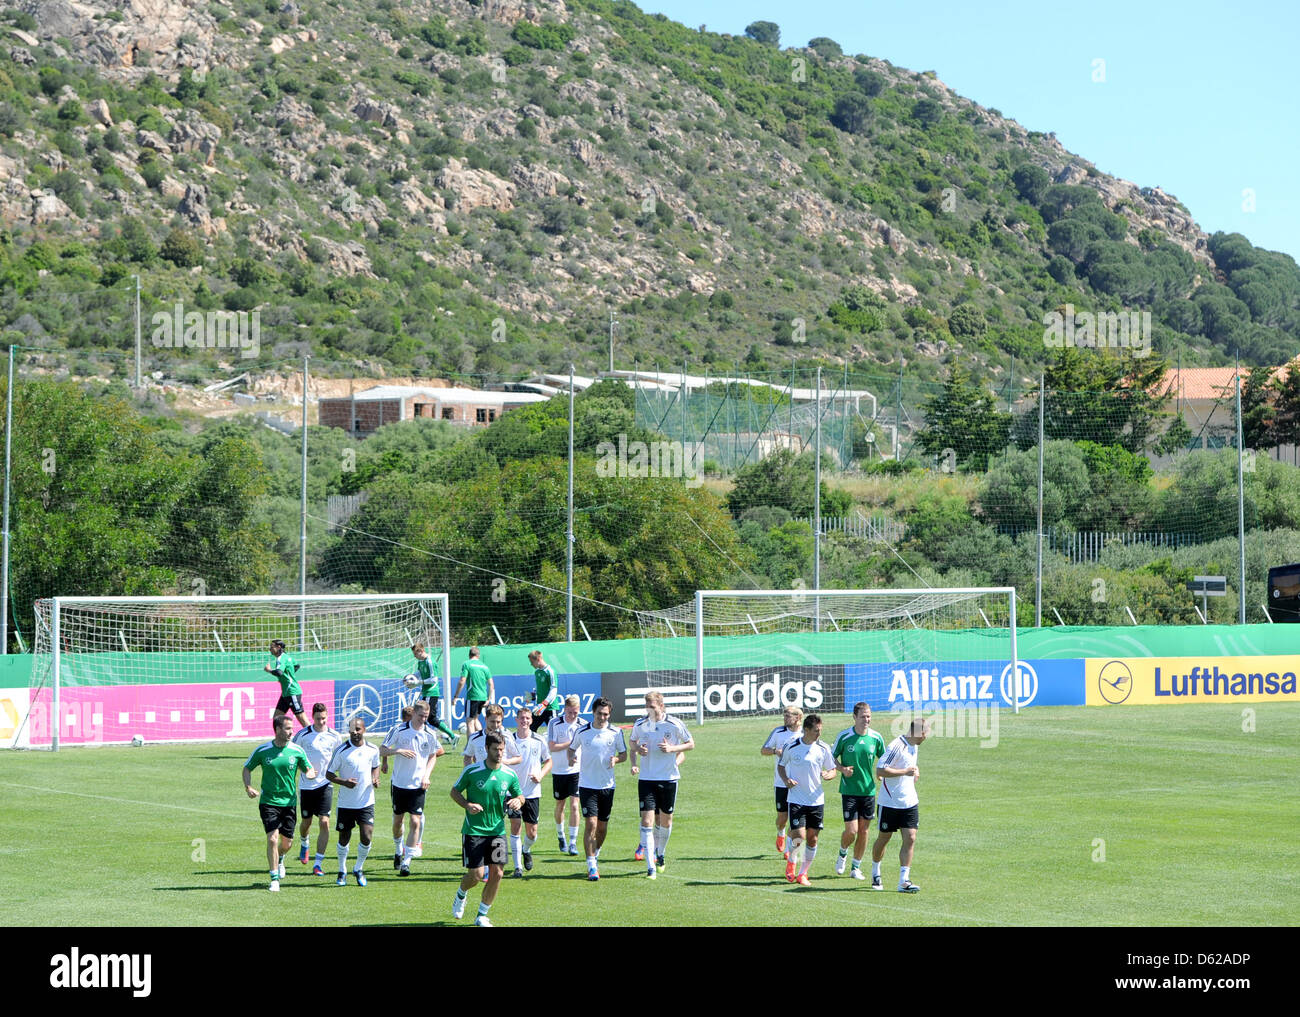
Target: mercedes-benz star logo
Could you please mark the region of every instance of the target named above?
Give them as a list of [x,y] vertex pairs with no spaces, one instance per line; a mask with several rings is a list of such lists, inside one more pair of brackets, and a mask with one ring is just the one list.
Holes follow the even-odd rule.
[[365,719],[368,729],[379,720],[382,710],[382,696],[369,684],[358,684],[349,689],[344,695],[341,704],[341,712],[344,717],[345,723],[349,724],[359,715]]

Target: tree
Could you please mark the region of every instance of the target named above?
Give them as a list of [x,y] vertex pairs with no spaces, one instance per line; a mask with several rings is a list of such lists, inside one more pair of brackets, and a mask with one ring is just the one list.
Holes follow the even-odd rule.
[[1241,407],[1244,447],[1254,449],[1271,448],[1280,443],[1277,436],[1279,391],[1281,386],[1274,377],[1275,368],[1268,366],[1260,366],[1249,370],[1241,390]]
[[943,110],[940,104],[935,100],[928,98],[917,99],[912,109],[912,117],[924,127],[929,127],[938,123],[942,117]]
[[987,323],[983,312],[969,304],[963,304],[954,309],[948,320],[949,331],[955,339],[964,340],[979,340],[985,336],[987,329]]
[[1036,207],[1041,203],[1051,184],[1051,179],[1046,170],[1039,166],[1027,163],[1018,167],[1012,174],[1012,181],[1020,197],[1030,204]]
[[756,21],[745,28],[745,35],[757,42],[779,48],[780,36],[780,29],[778,25],[769,21]]
[[848,133],[857,134],[864,133],[871,119],[872,113],[871,102],[860,92],[848,92],[836,98],[833,110],[829,119],[834,126]]
[[197,237],[190,232],[179,228],[174,228],[168,234],[159,249],[159,254],[164,260],[168,260],[180,268],[191,268],[203,265],[203,247]]
[[[814,488],[815,466],[813,453],[797,455],[790,449],[780,448],[765,458],[741,468],[737,473],[733,490],[727,495],[727,504],[735,517],[750,509],[761,506],[771,506],[785,509],[795,516],[812,516],[814,512]],[[824,517],[845,514],[851,506],[851,498],[846,492],[830,490],[823,479],[821,486],[821,510]]]
[[972,381],[971,376],[959,363],[955,363],[942,391],[927,401],[924,407],[926,426],[918,435],[918,443],[928,454],[942,456],[951,451],[954,466],[982,473],[987,469],[990,457],[1004,450],[1010,442],[1012,414],[997,410],[993,396]]
[[813,50],[822,58],[827,60],[838,59],[843,56],[843,51],[838,43],[827,37],[817,37],[809,40],[808,47]]

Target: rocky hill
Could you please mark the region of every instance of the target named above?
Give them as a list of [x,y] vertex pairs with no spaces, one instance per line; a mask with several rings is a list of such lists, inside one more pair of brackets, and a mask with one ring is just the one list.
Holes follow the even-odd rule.
[[133,274],[141,275],[146,341],[151,314],[174,307],[258,311],[265,340],[251,364],[220,355],[150,349],[150,368],[198,381],[227,369],[269,368],[309,350],[324,373],[500,375],[603,363],[612,312],[619,364],[724,365],[759,371],[798,359],[889,371],[902,362],[937,377],[945,357],[960,349],[981,372],[1000,374],[1013,356],[1027,370],[1044,356],[1042,315],[1060,305],[1153,311],[1157,347],[1192,362],[1285,360],[1300,333],[1300,274],[1291,258],[1254,249],[1243,237],[1208,237],[1173,195],[1101,174],[1087,160],[948,89],[933,72],[908,71],[818,38],[803,48],[688,29],[620,0],[279,2],[208,0],[23,0],[0,16],[0,318],[6,341],[55,350],[79,373],[124,372],[118,352],[132,345]]

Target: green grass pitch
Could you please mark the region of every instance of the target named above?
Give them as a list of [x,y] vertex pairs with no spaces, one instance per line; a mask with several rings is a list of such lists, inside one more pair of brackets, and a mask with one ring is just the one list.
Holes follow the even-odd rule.
[[[921,894],[897,894],[897,837],[885,856],[883,894],[832,872],[842,826],[834,784],[827,793],[827,823],[808,889],[787,884],[773,843],[772,762],[757,752],[772,718],[717,721],[692,729],[699,747],[686,757],[667,869],[651,884],[632,857],[637,839],[634,780],[623,765],[598,885],[586,883],[583,860],[557,854],[547,780],[535,869],[526,880],[504,880],[491,918],[501,926],[590,924],[594,913],[618,925],[777,925],[796,912],[805,925],[1295,925],[1300,917],[1300,844],[1295,836],[1296,789],[1300,784],[1300,704],[1269,705],[1035,709],[999,716],[997,746],[982,747],[979,737],[934,736],[920,749],[921,824],[912,874]],[[459,769],[459,754],[438,765],[428,797],[430,828],[410,879],[393,872],[387,786],[378,791],[375,848],[367,864],[368,887],[336,887],[333,838],[321,878],[290,857],[283,893],[267,893],[262,829],[239,778],[250,744],[86,748],[0,754],[0,861],[5,875],[0,917],[8,926],[451,924],[450,903],[460,875],[460,815],[446,794]],[[826,716],[824,739],[850,724],[846,716]],[[877,713],[872,725],[890,740],[891,717]],[[474,890],[463,925],[472,922],[480,891]]]

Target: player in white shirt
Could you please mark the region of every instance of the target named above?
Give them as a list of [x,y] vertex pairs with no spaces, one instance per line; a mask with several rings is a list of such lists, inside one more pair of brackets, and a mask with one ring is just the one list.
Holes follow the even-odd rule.
[[333,790],[325,776],[325,769],[334,752],[345,741],[342,735],[327,724],[328,710],[325,704],[318,702],[312,708],[313,723],[308,727],[301,728],[292,739],[306,754],[317,776],[311,780],[299,775],[299,789],[301,817],[299,863],[306,865],[309,853],[309,831],[313,817],[319,817],[319,829],[312,875],[323,875],[323,863],[328,843]]
[[895,830],[901,830],[899,892],[916,893],[920,888],[909,879],[911,865],[919,820],[919,800],[915,787],[919,772],[917,765],[918,749],[929,733],[929,722],[919,718],[911,722],[908,732],[892,741],[876,765],[880,789],[879,795],[878,836],[872,847],[872,888],[880,887],[881,865],[886,847]]
[[671,830],[682,754],[696,747],[693,739],[681,721],[666,714],[662,692],[652,691],[645,695],[646,714],[634,724],[631,735],[632,774],[639,777],[638,792],[640,811],[640,843],[647,865],[647,878],[656,879],[657,870],[665,868],[665,853]]
[[[545,737],[553,758],[552,775],[557,840],[561,854],[577,855],[578,817],[579,813],[578,782],[580,762],[569,764],[567,751],[575,735],[589,724],[579,716],[580,699],[576,694],[565,697],[563,712],[548,722]],[[568,807],[568,835],[566,840],[564,820],[566,803]]]
[[360,841],[356,866],[352,870],[358,885],[364,888],[366,881],[363,869],[373,837],[375,792],[380,780],[380,750],[365,740],[366,726],[364,718],[357,716],[349,723],[349,739],[337,748],[328,764],[326,774],[327,779],[341,788],[338,799],[337,850],[339,867],[336,885],[346,886],[347,861],[352,827],[359,826]]
[[514,736],[504,728],[502,707],[495,703],[489,703],[483,711],[484,727],[469,737],[462,758],[463,766],[469,766],[486,761],[484,737],[486,733],[497,733],[503,738],[501,764],[512,767],[519,762],[519,755]]
[[804,711],[797,707],[787,707],[784,712],[784,724],[772,730],[760,750],[761,755],[774,757],[774,793],[776,808],[776,850],[784,856],[786,852],[786,840],[785,831],[788,819],[788,811],[787,788],[776,768],[781,754],[786,746],[801,737],[801,725]]
[[578,782],[582,813],[585,825],[584,835],[589,881],[599,881],[598,856],[605,839],[614,796],[615,782],[615,766],[626,761],[629,752],[622,731],[609,723],[613,706],[607,698],[599,697],[593,701],[593,723],[576,734],[567,752],[570,765],[580,762]]
[[[786,868],[786,880],[810,886],[808,873],[816,854],[818,837],[823,826],[824,800],[823,782],[837,777],[838,771],[830,746],[820,740],[822,721],[819,715],[810,714],[802,722],[802,737],[785,748],[777,766],[778,774],[788,788],[789,820],[791,839]],[[796,876],[797,857],[801,846],[803,850],[802,864]]]
[[[533,712],[529,706],[521,706],[516,715],[516,731],[512,743],[520,761],[512,765],[520,784],[523,801],[520,810],[506,812],[510,822],[510,846],[514,862],[512,878],[522,878],[525,871],[531,871],[533,867],[531,850],[537,839],[540,810],[541,782],[552,769],[552,757],[546,740],[532,730]],[[522,842],[520,836],[521,824],[523,828]]]
[[[416,845],[421,840],[425,795],[436,760],[444,751],[435,731],[426,724],[428,713],[428,701],[418,700],[413,704],[411,721],[393,730],[380,748],[381,758],[395,757],[390,788],[393,802],[394,866],[402,877],[409,876],[409,867]],[[403,817],[406,813],[412,817],[404,846],[401,837]]]

